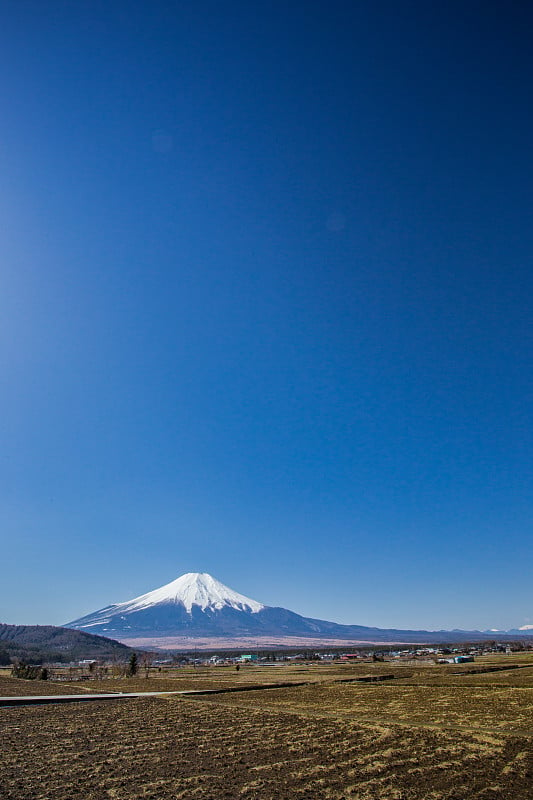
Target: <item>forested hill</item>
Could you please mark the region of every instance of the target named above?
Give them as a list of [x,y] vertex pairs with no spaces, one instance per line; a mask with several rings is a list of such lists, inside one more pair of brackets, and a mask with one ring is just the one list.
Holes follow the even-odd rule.
[[107,659],[115,657],[126,660],[131,650],[127,646],[108,638],[76,630],[53,626],[36,626],[0,624],[0,664],[10,664],[14,658],[34,663],[53,662],[67,662],[90,658],[99,659]]

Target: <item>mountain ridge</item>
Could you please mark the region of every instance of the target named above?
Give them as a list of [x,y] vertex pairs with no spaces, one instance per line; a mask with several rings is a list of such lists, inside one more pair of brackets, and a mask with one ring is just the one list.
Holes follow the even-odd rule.
[[[186,573],[168,584],[131,600],[107,606],[66,624],[69,629],[86,630],[119,640],[156,637],[160,638],[181,636],[191,640],[197,637],[227,637],[237,639],[245,637],[302,637],[312,639],[336,639],[361,642],[370,641],[417,643],[459,641],[494,638],[495,632],[467,631],[439,631],[388,629],[357,625],[348,625],[302,616],[284,608],[265,605],[234,591],[207,573]],[[507,636],[507,632],[498,632],[498,638]]]
[[68,628],[48,625],[20,625],[0,623],[0,664],[9,664],[15,659],[29,661],[33,663],[51,662],[69,662],[87,658],[108,659],[115,657],[125,661],[132,651],[124,644],[106,637]]

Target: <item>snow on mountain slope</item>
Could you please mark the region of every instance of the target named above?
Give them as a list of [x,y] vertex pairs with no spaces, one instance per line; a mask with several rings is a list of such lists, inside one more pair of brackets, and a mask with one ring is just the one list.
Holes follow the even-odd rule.
[[264,605],[241,594],[234,591],[206,573],[186,573],[170,583],[127,602],[118,604],[115,608],[123,613],[144,609],[163,603],[181,603],[190,614],[193,605],[198,606],[204,611],[208,609],[219,610],[226,606],[239,610],[255,613],[263,609]]
[[324,620],[304,617],[284,608],[266,606],[231,589],[206,573],[187,573],[166,585],[128,601],[108,606],[69,623],[64,626],[121,640],[144,639],[181,636],[190,642],[196,637],[253,637],[258,641],[265,637],[306,637],[378,642],[453,642],[498,636],[502,637],[509,633],[525,636],[533,633],[526,625],[522,631],[503,632],[447,631],[428,631],[380,629],[356,625],[342,625]]
[[128,628],[135,627],[141,619],[143,625],[157,624],[186,626],[191,624],[193,615],[196,619],[199,614],[206,617],[224,613],[238,613],[247,616],[257,614],[268,607],[231,589],[206,573],[186,573],[168,584],[131,600],[108,606],[67,624],[67,628],[113,630],[118,626]]

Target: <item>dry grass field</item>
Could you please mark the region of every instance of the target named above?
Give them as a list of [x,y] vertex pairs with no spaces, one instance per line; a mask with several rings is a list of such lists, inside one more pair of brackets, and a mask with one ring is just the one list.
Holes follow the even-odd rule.
[[[170,800],[240,798],[244,800],[459,800],[531,800],[533,780],[533,666],[508,655],[467,665],[396,664],[288,665],[280,668],[244,667],[237,673],[233,667],[190,668],[129,679],[86,682],[86,691],[163,690],[242,687],[307,681],[305,685],[198,696],[167,696],[112,702],[1,708],[2,756],[0,763],[0,797],[4,800]],[[37,684],[35,694],[51,693],[52,683],[22,681],[0,676],[0,694],[7,694],[5,683],[16,683],[10,694],[24,694],[19,685]],[[488,673],[472,672],[485,666],[517,664],[526,668]],[[377,683],[357,682],[360,678],[394,674],[392,679]],[[82,685],[76,681],[69,689],[79,693]],[[67,694],[68,687],[61,682],[60,691]]]
[[15,696],[49,695],[64,694],[75,694],[82,693],[83,690],[78,691],[74,685],[54,683],[50,681],[24,680],[19,680],[8,677],[6,672],[4,675],[0,674],[0,696],[10,697]]

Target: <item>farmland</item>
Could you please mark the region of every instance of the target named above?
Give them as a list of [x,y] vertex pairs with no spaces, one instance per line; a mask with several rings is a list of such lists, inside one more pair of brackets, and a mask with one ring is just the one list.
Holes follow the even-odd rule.
[[[78,796],[81,785],[85,800],[141,800],[211,799],[276,800],[287,798],[342,800],[441,800],[530,798],[533,773],[533,664],[529,657],[496,656],[467,665],[452,665],[377,663],[286,665],[273,669],[250,665],[237,672],[232,667],[181,668],[136,677],[60,684],[17,680],[0,675],[0,694],[23,694],[21,687],[36,694],[75,691],[165,691],[232,688],[249,690],[208,695],[165,696],[104,703],[34,706],[0,709],[3,749],[0,778],[2,800],[65,800]],[[292,684],[281,688],[257,689],[282,682]],[[476,672],[494,666],[505,667],[499,672]],[[387,677],[387,681],[367,682],[361,678]]]

